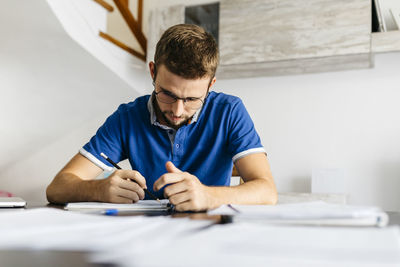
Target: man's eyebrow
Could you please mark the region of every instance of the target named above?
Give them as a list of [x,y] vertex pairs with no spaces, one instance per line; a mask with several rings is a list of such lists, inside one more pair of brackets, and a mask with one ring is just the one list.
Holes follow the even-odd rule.
[[170,91],[166,89],[161,86],[159,86],[161,90],[170,94],[174,96],[176,95],[174,94]]
[[[159,85],[160,89],[165,92],[174,97],[179,97],[175,95],[175,94]],[[185,98],[189,99],[201,99],[201,97],[195,97],[192,96],[188,97]]]

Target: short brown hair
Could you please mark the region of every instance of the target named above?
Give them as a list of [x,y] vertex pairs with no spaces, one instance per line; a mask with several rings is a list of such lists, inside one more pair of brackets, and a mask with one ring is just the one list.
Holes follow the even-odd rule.
[[218,48],[215,40],[212,35],[199,26],[190,24],[178,24],[167,29],[163,34],[157,44],[154,59],[156,69],[163,64],[169,71],[186,79],[193,79],[202,78],[208,76],[212,79],[215,75],[219,59]]

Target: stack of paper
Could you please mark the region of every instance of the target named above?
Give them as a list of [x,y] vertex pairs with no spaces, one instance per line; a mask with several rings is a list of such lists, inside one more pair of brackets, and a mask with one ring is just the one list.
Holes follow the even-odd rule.
[[136,203],[130,204],[103,203],[101,202],[84,202],[68,203],[64,209],[69,210],[81,211],[100,210],[108,210],[113,209],[123,211],[166,211],[170,208],[169,201],[170,200],[164,199],[159,202],[155,200],[141,200]]
[[264,222],[282,224],[298,224],[321,225],[364,226],[386,226],[388,222],[388,215],[379,208],[372,206],[357,206],[334,204],[327,203],[321,201],[317,202],[312,202],[289,204],[285,204],[273,206],[267,205],[233,205],[221,206],[220,208],[210,211],[209,214],[214,215],[233,215],[233,220],[259,221]]

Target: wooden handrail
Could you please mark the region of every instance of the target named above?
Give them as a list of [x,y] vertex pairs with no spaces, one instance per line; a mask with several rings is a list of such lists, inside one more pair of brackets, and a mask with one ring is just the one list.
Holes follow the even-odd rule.
[[142,61],[146,61],[146,59],[145,55],[142,54],[137,51],[114,38],[108,34],[101,31],[99,32],[99,36],[105,39],[131,54],[136,57],[142,60]]
[[142,31],[138,23],[133,16],[128,7],[124,4],[123,0],[113,0],[124,19],[131,31],[134,35],[138,41],[145,55],[146,55],[147,47],[147,40]]
[[143,17],[143,0],[138,0],[138,20],[139,28],[142,32],[143,31],[143,27],[142,23]]
[[113,12],[114,10],[113,6],[112,6],[103,0],[92,0],[95,2],[100,5],[104,8],[110,12]]

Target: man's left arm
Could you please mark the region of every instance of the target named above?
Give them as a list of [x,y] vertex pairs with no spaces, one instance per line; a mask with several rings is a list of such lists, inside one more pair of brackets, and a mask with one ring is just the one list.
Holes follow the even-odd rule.
[[167,173],[161,176],[154,184],[154,190],[158,191],[165,186],[164,193],[165,197],[169,198],[170,202],[175,205],[176,211],[199,211],[216,208],[224,204],[276,204],[278,198],[276,189],[267,158],[265,153],[254,153],[238,159],[235,163],[236,168],[244,181],[243,184],[236,186],[207,186],[202,184],[197,177],[189,173],[181,171],[170,162],[166,164]]

